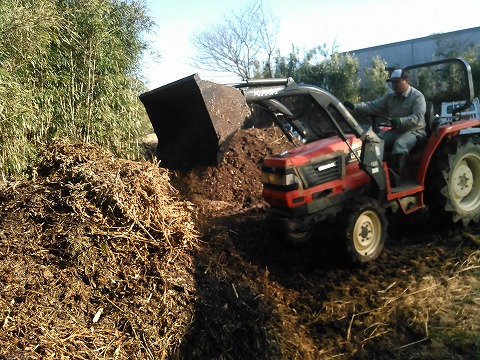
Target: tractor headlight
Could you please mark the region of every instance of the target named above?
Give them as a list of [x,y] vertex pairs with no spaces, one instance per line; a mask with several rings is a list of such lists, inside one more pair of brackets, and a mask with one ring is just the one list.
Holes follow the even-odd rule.
[[286,175],[275,173],[262,173],[262,182],[265,184],[284,186],[290,185],[298,183],[297,178],[295,175],[291,174],[284,174]]
[[300,181],[298,177],[293,173],[293,169],[289,169],[263,166],[262,169],[262,183],[266,186],[280,188],[287,190],[298,189]]

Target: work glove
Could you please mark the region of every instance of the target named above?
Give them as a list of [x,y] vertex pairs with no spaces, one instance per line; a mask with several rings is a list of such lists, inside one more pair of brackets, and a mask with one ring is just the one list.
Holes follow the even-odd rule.
[[348,108],[349,109],[353,110],[355,109],[355,105],[351,102],[349,101],[345,101],[344,104],[344,106]]
[[399,127],[397,126],[401,125],[401,121],[400,118],[396,117],[394,119],[393,117],[390,121],[394,127]]

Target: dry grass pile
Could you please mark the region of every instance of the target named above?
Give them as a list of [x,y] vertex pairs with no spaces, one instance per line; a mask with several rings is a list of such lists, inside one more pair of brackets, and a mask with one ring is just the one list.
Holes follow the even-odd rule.
[[285,299],[276,299],[282,289],[268,281],[268,275],[241,259],[229,238],[228,229],[215,227],[203,234],[209,242],[201,242],[194,223],[198,222],[197,209],[189,202],[180,200],[176,191],[170,184],[170,173],[154,164],[117,159],[93,145],[56,142],[46,149],[31,181],[6,183],[0,190],[0,359],[73,358],[77,359],[248,358],[266,359],[301,357],[312,350],[312,342],[298,326],[298,317],[293,317]]
[[175,190],[170,186],[168,173],[154,164],[115,159],[112,155],[90,145],[72,145],[56,141],[44,151],[36,176],[30,181],[3,184],[0,190],[0,358],[8,359],[25,358],[153,358],[158,359],[166,357],[179,345],[193,317],[194,278],[192,272],[192,254],[198,243],[194,222],[195,213],[191,204],[177,199]]

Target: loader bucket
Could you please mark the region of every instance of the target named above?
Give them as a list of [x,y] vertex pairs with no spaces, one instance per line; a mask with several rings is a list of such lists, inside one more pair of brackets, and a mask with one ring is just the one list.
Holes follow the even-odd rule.
[[174,170],[188,171],[196,166],[214,166],[220,163],[231,139],[237,130],[241,128],[250,112],[244,97],[238,89],[228,86],[201,80],[198,75],[194,74],[140,95],[140,99],[144,105],[158,139],[157,151],[156,155],[160,161],[160,166]]

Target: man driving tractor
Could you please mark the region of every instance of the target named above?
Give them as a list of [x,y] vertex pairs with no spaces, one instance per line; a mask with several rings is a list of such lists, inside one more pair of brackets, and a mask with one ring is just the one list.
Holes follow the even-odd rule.
[[391,82],[393,91],[378,99],[368,102],[363,102],[355,104],[347,100],[343,104],[357,115],[374,115],[383,116],[389,118],[393,128],[378,135],[384,140],[385,152],[392,154],[390,167],[394,174],[397,187],[401,179],[406,177],[406,164],[408,155],[419,139],[424,139],[427,135],[425,130],[426,126],[425,118],[426,104],[424,95],[418,90],[411,86],[408,72],[398,69],[393,71],[387,82]]

